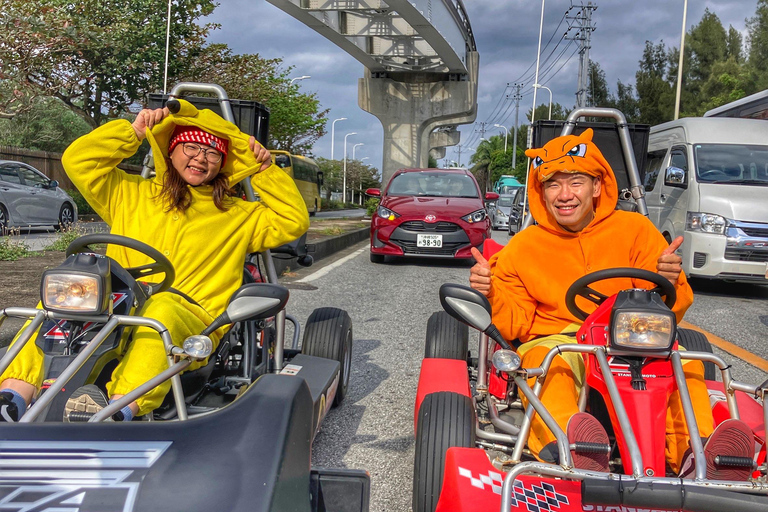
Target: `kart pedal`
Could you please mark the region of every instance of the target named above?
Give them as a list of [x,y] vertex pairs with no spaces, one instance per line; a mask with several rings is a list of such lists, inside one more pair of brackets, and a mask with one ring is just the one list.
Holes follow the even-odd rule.
[[603,444],[599,443],[581,442],[577,442],[570,444],[570,450],[577,453],[602,454],[600,453],[610,454],[611,450],[610,445]]
[[[75,390],[67,401],[65,406],[63,422],[88,422],[92,416],[108,405],[106,397],[96,385],[86,385]],[[112,418],[108,418],[104,421],[113,421]]]
[[753,459],[748,457],[742,457],[721,455],[717,455],[714,459],[714,463],[716,466],[727,467],[752,468],[756,465]]

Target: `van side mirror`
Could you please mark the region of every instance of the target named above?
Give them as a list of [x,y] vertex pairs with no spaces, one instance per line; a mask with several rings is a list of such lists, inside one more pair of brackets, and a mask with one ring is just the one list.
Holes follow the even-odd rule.
[[665,185],[670,186],[683,188],[687,188],[686,172],[683,169],[676,167],[671,166],[666,169],[665,174]]

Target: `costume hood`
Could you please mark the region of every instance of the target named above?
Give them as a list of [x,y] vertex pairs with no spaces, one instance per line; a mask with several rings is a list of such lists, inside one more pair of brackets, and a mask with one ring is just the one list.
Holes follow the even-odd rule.
[[580,173],[602,178],[601,194],[595,200],[595,218],[591,225],[601,221],[615,209],[618,198],[618,188],[615,176],[609,164],[592,140],[593,130],[588,128],[581,135],[570,135],[554,138],[541,148],[525,150],[525,155],[532,159],[528,177],[530,211],[540,226],[560,234],[569,233],[560,226],[546,208],[544,201],[542,183],[557,172]]
[[228,183],[231,187],[248,176],[255,174],[260,166],[257,162],[248,144],[250,136],[240,131],[238,127],[224,119],[212,111],[207,109],[199,110],[186,100],[178,99],[181,107],[178,113],[167,116],[163,121],[147,131],[147,136],[154,155],[156,178],[161,180],[163,175],[168,169],[166,162],[170,140],[177,125],[198,127],[205,131],[227,140],[229,145],[226,159],[220,173],[228,178]]

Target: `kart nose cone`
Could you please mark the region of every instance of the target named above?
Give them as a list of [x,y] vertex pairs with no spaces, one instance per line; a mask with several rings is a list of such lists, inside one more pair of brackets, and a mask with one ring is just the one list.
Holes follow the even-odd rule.
[[495,352],[492,357],[492,365],[498,370],[504,372],[513,372],[519,369],[521,363],[521,359],[513,350],[501,349]]
[[211,340],[208,336],[200,335],[193,335],[184,340],[183,347],[184,352],[191,358],[199,360],[206,359],[211,353],[213,349],[213,345]]

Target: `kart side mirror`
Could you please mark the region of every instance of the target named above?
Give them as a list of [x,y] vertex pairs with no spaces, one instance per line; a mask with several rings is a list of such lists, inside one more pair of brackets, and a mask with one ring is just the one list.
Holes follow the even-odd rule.
[[274,316],[286,306],[289,296],[289,291],[284,287],[279,285],[266,283],[252,283],[243,286],[234,293],[226,311],[214,320],[201,334],[207,336],[223,326],[232,323],[248,320],[264,319]]
[[440,286],[439,295],[441,304],[446,312],[455,319],[486,334],[504,348],[512,350],[511,346],[502,336],[492,321],[492,308],[487,298],[477,291],[467,286],[449,283]]

